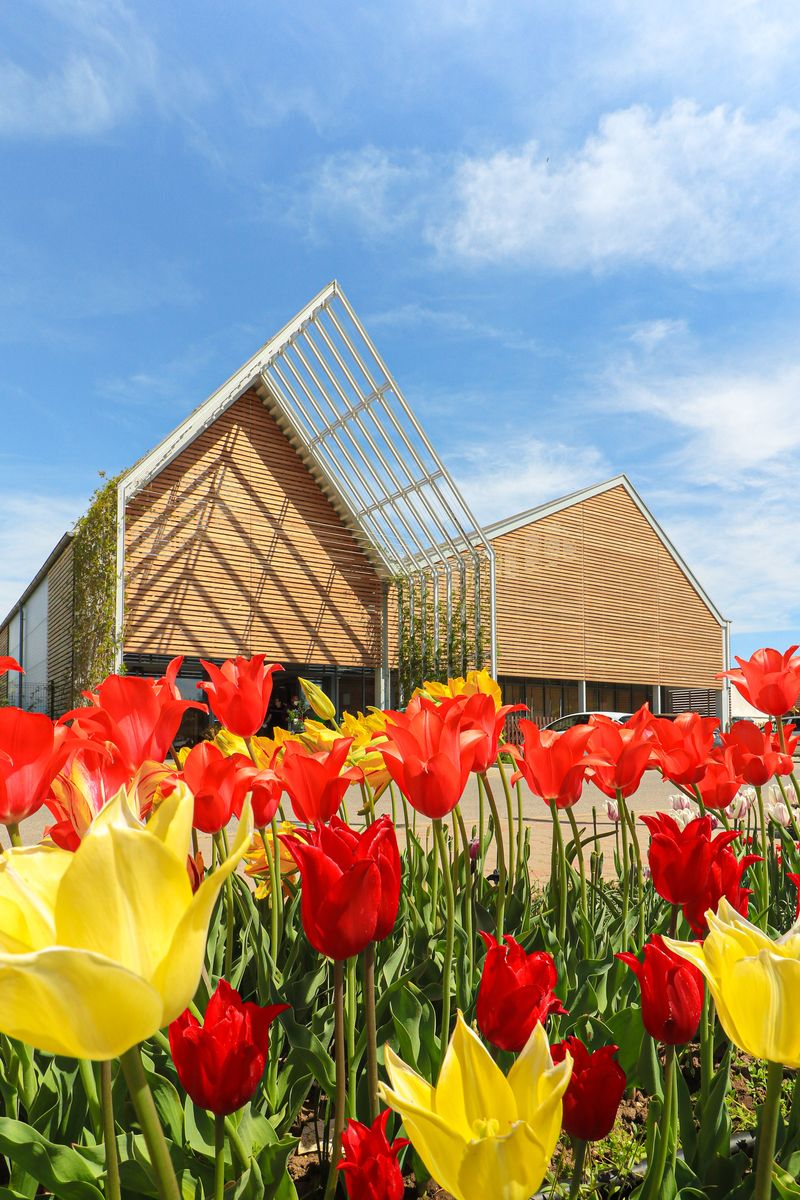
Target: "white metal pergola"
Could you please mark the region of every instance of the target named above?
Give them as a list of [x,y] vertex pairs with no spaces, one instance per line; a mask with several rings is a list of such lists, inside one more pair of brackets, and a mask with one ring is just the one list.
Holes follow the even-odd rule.
[[[496,674],[495,566],[494,551],[336,280],[329,285],[180,426],[123,477],[118,490],[118,567],[117,630],[122,630],[124,606],[124,524],[126,503],[246,390],[254,387],[308,468],[360,542],[384,583],[382,671],[388,672],[387,609],[390,586],[404,581],[409,585],[410,605],[406,619],[422,640],[422,663],[426,662],[427,613],[415,613],[415,595],[432,608],[432,641],[428,666],[457,672],[469,664],[436,661],[440,644],[451,645],[454,622],[471,619],[473,646],[486,649],[486,665]],[[482,629],[483,613],[488,613],[489,630]]]

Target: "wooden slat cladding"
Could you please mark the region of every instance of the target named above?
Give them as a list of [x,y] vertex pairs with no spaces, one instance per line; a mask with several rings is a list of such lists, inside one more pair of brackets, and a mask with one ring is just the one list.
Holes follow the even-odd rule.
[[125,652],[185,654],[215,657],[261,652],[286,662],[376,667],[380,649],[381,586],[377,574],[356,541],[256,394],[248,391],[133,499],[126,510],[125,570],[126,574]]
[[[8,624],[0,629],[0,656],[5,656],[9,654],[9,633]],[[6,673],[0,677],[0,704],[6,704],[8,700],[8,678]]]
[[74,604],[73,587],[73,546],[71,541],[48,571],[48,626],[47,659],[48,678],[59,692],[59,704],[66,709],[72,700],[73,638]]
[[499,674],[712,688],[721,686],[714,676],[722,670],[722,628],[622,485],[493,539],[497,560],[497,608]]

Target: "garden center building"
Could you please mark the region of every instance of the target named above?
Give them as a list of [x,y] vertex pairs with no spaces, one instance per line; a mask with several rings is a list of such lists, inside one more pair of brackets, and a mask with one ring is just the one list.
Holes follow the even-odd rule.
[[101,489],[85,518],[60,541],[0,627],[0,652],[20,659],[27,675],[3,678],[1,701],[57,713],[114,665],[140,675],[159,675],[173,655],[185,655],[179,685],[190,696],[203,673],[199,660],[262,652],[286,668],[276,681],[274,722],[296,701],[298,675],[315,679],[344,710],[401,701],[416,680],[484,664],[500,677],[507,700],[525,702],[539,723],[585,708],[628,712],[646,700],[665,712],[689,707],[727,716],[727,695],[716,676],[728,665],[728,625],[624,475],[482,528],[477,522],[339,286],[333,282],[212,395],[136,464]]

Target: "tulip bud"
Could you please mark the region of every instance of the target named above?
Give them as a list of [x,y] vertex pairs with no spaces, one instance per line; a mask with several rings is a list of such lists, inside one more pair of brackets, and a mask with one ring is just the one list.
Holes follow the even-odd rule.
[[289,1007],[285,1004],[266,1006],[242,1002],[241,995],[221,979],[209,1002],[202,1027],[188,1009],[169,1026],[170,1048],[180,1081],[194,1103],[219,1116],[229,1115],[242,1107],[252,1098],[265,1069],[269,1047],[269,1026],[277,1015]]
[[476,1006],[476,1015],[479,1028],[488,1041],[503,1050],[519,1051],[525,1045],[537,1023],[544,1023],[550,1013],[566,1013],[554,991],[557,981],[557,972],[551,955],[544,951],[527,954],[521,945],[510,935],[505,935],[503,946],[491,934],[480,931],[487,948]]
[[627,1084],[626,1074],[614,1057],[619,1047],[615,1045],[603,1046],[591,1054],[579,1038],[573,1036],[551,1046],[551,1056],[554,1063],[562,1062],[568,1054],[572,1056],[573,1066],[570,1082],[563,1098],[563,1130],[572,1137],[584,1141],[597,1141],[607,1137],[614,1125],[618,1108]]
[[386,1126],[392,1110],[386,1109],[375,1120],[371,1126],[367,1126],[354,1119],[349,1120],[342,1136],[343,1158],[337,1168],[344,1173],[348,1200],[403,1200],[405,1189],[403,1175],[398,1162],[398,1154],[403,1147],[409,1144],[408,1139],[402,1138],[389,1142],[386,1135]]
[[336,710],[331,700],[319,686],[308,680],[299,677],[299,682],[306,698],[315,715],[323,721],[331,721],[335,718]]
[[644,949],[644,962],[628,952],[615,955],[635,972],[640,984],[642,1005],[642,1018],[645,1029],[656,1040],[669,1045],[681,1045],[693,1040],[698,1028],[704,1000],[704,981],[699,970],[666,946],[661,936],[653,934]]

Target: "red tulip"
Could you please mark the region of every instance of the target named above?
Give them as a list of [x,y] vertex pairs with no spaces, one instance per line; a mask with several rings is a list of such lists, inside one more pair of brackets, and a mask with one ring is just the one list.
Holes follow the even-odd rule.
[[779,741],[770,723],[763,729],[751,721],[737,721],[729,732],[721,735],[724,747],[732,751],[733,764],[737,773],[748,784],[760,787],[777,775],[790,775],[793,770],[793,754],[800,740],[790,733],[785,735],[785,751],[781,749]]
[[584,752],[595,727],[587,725],[576,725],[562,733],[540,730],[532,721],[520,720],[519,727],[523,735],[523,748],[511,747],[520,769],[512,778],[512,783],[523,776],[531,791],[549,804],[554,801],[557,808],[571,807],[580,797],[589,762]]
[[747,916],[751,890],[740,885],[745,870],[754,863],[763,860],[757,855],[745,855],[740,859],[726,847],[712,862],[702,884],[683,906],[684,915],[698,937],[704,937],[708,930],[705,914],[710,910],[715,912],[723,896],[742,916]]
[[660,768],[664,777],[678,786],[690,786],[703,777],[713,745],[714,733],[720,724],[716,718],[704,718],[693,712],[680,713],[674,721],[652,716],[642,717],[636,714],[638,725],[652,742],[652,762]]
[[787,872],[785,877],[792,882],[797,890],[795,913],[795,922],[800,918],[800,874]]
[[99,686],[96,692],[84,692],[91,705],[65,713],[60,722],[72,720],[74,734],[101,742],[111,742],[117,747],[129,770],[131,775],[146,761],[164,762],[186,711],[193,708],[206,713],[206,706],[198,702],[182,700],[175,681],[183,658],[179,656],[170,662],[164,677],[154,680],[131,676],[109,675]]
[[776,717],[781,716],[795,707],[800,696],[800,656],[795,654],[799,646],[791,646],[784,654],[773,648],[758,649],[748,661],[736,656],[739,667],[722,673],[719,678],[728,677],[747,702],[760,711]]
[[636,727],[623,726],[608,718],[593,716],[590,720],[592,731],[588,744],[589,765],[589,775],[593,783],[609,798],[614,799],[619,791],[626,799],[639,788],[644,771],[650,766],[651,743]]
[[644,962],[628,952],[618,953],[615,957],[627,963],[637,976],[641,991],[643,1024],[648,1033],[656,1040],[671,1045],[685,1044],[693,1039],[698,1029],[704,998],[704,982],[701,974],[695,966],[677,955],[665,945],[661,936],[653,933],[644,948]]
[[304,831],[304,838],[284,835],[281,840],[287,845],[298,866],[302,881],[301,914],[306,937],[315,949],[333,959],[345,959],[363,950],[370,941],[384,939],[394,927],[399,905],[401,877],[401,865],[394,827],[389,816],[381,816],[360,835],[334,816],[328,826],[318,821],[312,831]]
[[0,656],[0,675],[6,674],[9,671],[15,671],[24,674],[24,670],[16,659],[10,656]]
[[[237,754],[227,756],[212,742],[200,742],[191,749],[184,760],[180,775],[194,797],[194,809],[193,824],[196,829],[209,834],[216,834],[229,823],[234,812],[241,814],[243,800],[250,789],[251,779],[257,774],[255,766],[243,755]],[[174,789],[174,783],[165,787],[166,794]]]
[[337,1166],[344,1174],[347,1192],[349,1200],[403,1200],[405,1189],[403,1177],[398,1161],[398,1155],[401,1149],[410,1143],[407,1139],[401,1138],[389,1143],[386,1134],[386,1127],[391,1110],[383,1110],[370,1127],[353,1119],[349,1119],[342,1136],[343,1159]]
[[301,743],[293,741],[286,742],[282,757],[274,761],[273,769],[290,797],[295,814],[300,821],[311,823],[330,820],[337,811],[345,793],[352,783],[362,778],[361,772],[356,768],[343,769],[352,743],[352,738],[339,738],[332,743],[330,750],[313,752]]
[[650,832],[651,838],[648,854],[652,882],[655,889],[670,904],[681,905],[692,902],[698,894],[704,890],[711,866],[728,845],[739,837],[739,831],[724,832],[712,838],[711,818],[703,815],[691,821],[682,829],[672,816],[664,812],[652,815],[642,814],[641,819]]
[[573,1060],[572,1072],[567,1090],[563,1097],[563,1129],[571,1137],[585,1141],[597,1141],[607,1137],[614,1125],[618,1109],[627,1084],[626,1074],[614,1057],[619,1049],[616,1045],[604,1046],[591,1053],[579,1038],[573,1036],[551,1046],[551,1057],[554,1063],[561,1063],[569,1052]]
[[169,1026],[170,1049],[182,1085],[195,1104],[219,1116],[228,1115],[238,1110],[252,1098],[263,1075],[269,1048],[269,1027],[277,1015],[289,1007],[285,1004],[262,1006],[249,1002],[243,1003],[239,994],[225,980],[221,980],[209,1001],[202,1027],[188,1009]]
[[476,1016],[479,1028],[487,1039],[500,1049],[518,1051],[526,1044],[536,1024],[545,1022],[549,1014],[567,1012],[553,990],[557,982],[557,974],[553,958],[546,952],[527,953],[511,935],[504,935],[505,945],[500,944],[491,934],[480,931],[487,948],[476,1006]]
[[272,689],[272,675],[283,668],[276,663],[265,667],[265,654],[258,654],[249,659],[242,657],[226,660],[220,667],[201,659],[201,663],[209,676],[209,682],[200,682],[197,686],[205,690],[213,713],[224,726],[233,733],[244,738],[254,735],[263,725],[269,705]]
[[694,784],[706,809],[726,809],[742,786],[742,778],[736,771],[734,752],[730,749],[712,751],[703,774]]
[[52,720],[44,714],[27,712],[15,707],[2,707],[0,711],[0,822],[7,825],[16,824],[37,811],[44,802],[52,782],[67,758],[72,740],[66,728],[55,726]]
[[505,705],[497,708],[492,694],[477,692],[469,696],[462,694],[451,699],[447,697],[441,701],[439,707],[460,706],[460,725],[463,732],[476,731],[481,735],[480,739],[475,741],[472,747],[473,754],[472,771],[479,773],[485,772],[496,762],[507,715],[515,711],[525,711],[525,704]]
[[465,730],[461,725],[462,703],[439,705],[425,697],[416,697],[403,714],[390,712],[385,731],[386,741],[382,740],[374,746],[383,756],[387,770],[403,794],[415,809],[431,819],[441,818],[452,811],[462,796],[475,756],[475,745],[485,741],[485,734],[476,729]]
[[[283,781],[273,769],[264,769],[253,775],[250,781],[251,801],[253,821],[256,828],[261,829],[269,825],[277,813],[284,787]],[[237,816],[241,816],[244,794],[234,803],[234,811]]]

